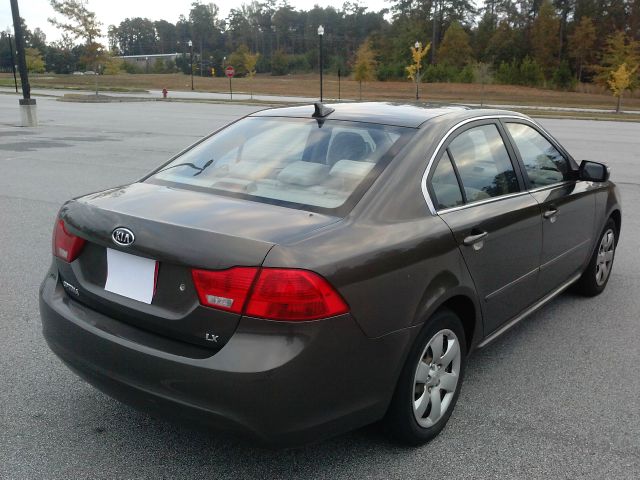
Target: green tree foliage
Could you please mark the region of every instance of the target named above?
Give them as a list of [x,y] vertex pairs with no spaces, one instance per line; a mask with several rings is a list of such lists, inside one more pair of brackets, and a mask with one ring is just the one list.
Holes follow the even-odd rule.
[[108,55],[105,60],[104,64],[104,68],[102,73],[105,75],[116,75],[124,71],[124,63],[122,59],[115,57],[111,55]]
[[593,60],[594,54],[594,49],[596,41],[596,29],[591,17],[583,16],[575,27],[574,31],[568,38],[568,42],[569,56],[576,62],[577,78],[578,82],[582,80],[582,74],[585,63],[588,64]]
[[550,0],[544,0],[536,17],[532,25],[531,32],[531,43],[533,58],[546,76],[549,77],[551,73],[555,68],[557,64],[558,54],[558,44],[560,37],[560,23],[553,6]]
[[243,44],[238,47],[232,54],[227,57],[227,65],[230,65],[234,67],[236,72],[236,75],[240,77],[247,75],[248,71],[245,64],[245,60],[246,56],[250,53],[249,48]]
[[288,61],[286,53],[282,50],[278,50],[272,55],[271,66],[271,74],[275,76],[286,75],[288,72]]
[[438,62],[443,64],[460,68],[460,69],[470,62],[473,53],[469,41],[469,35],[456,20],[450,25],[445,34],[437,54]]
[[516,59],[523,57],[522,52],[523,51],[521,34],[512,27],[508,21],[501,21],[488,43],[484,57],[495,65],[499,65],[503,63],[508,63]]
[[[491,68],[498,82],[571,88],[573,81],[568,81],[567,72],[582,81],[594,79],[606,88],[612,71],[617,71],[623,62],[632,70],[633,61],[613,57],[640,40],[640,0],[486,0],[482,2],[467,0],[388,0],[389,10],[371,11],[364,3],[346,2],[341,8],[316,6],[308,10],[296,8],[284,0],[236,1],[226,18],[221,18],[218,8],[208,0],[196,1],[188,5],[179,18],[152,21],[146,18],[129,18],[107,28],[108,50],[114,55],[144,55],[178,53],[174,66],[164,68],[190,73],[190,40],[193,44],[195,72],[207,74],[211,66],[221,76],[225,57],[232,57],[243,45],[258,56],[254,71],[280,75],[317,70],[318,46],[317,28],[321,23],[325,28],[323,43],[326,71],[346,75],[357,63],[357,50],[368,41],[378,60],[377,75],[379,79],[406,79],[407,50],[417,39],[430,40],[432,48],[422,62],[420,71],[424,80],[452,82],[473,81],[475,64],[482,61]],[[102,36],[101,25],[86,0],[49,0],[56,14],[50,20],[64,35],[62,40],[48,43],[42,31],[25,29],[26,46],[40,50],[48,71],[62,73],[95,68],[98,42]],[[11,64],[6,35],[0,39],[0,69],[10,72]],[[623,42],[610,38],[615,31],[622,32]],[[632,89],[637,81],[637,73],[631,77]],[[148,70],[156,72],[156,65],[151,63]],[[135,66],[124,66],[132,72]]]
[[97,19],[95,13],[88,10],[88,1],[84,0],[66,0],[62,1],[54,0],[50,1],[51,6],[55,12],[65,18],[65,20],[60,20],[56,18],[49,18],[48,21],[75,40],[81,39],[88,45],[92,43],[101,36],[101,24]]

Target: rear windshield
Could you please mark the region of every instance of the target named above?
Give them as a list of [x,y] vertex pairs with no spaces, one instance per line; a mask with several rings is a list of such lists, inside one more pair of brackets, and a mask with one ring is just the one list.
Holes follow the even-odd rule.
[[237,122],[199,143],[147,178],[149,182],[207,191],[218,194],[330,213],[334,213],[354,205],[383,169],[414,129],[357,122],[331,121],[318,122],[314,119],[248,117]]

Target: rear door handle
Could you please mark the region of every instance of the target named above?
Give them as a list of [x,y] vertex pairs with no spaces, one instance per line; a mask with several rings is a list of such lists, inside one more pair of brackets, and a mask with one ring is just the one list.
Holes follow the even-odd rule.
[[468,236],[463,240],[463,244],[466,246],[470,246],[476,244],[484,239],[488,234],[488,232],[484,231],[481,232],[473,235]]
[[545,211],[543,215],[545,219],[550,219],[553,223],[556,219],[556,217],[559,211],[558,209],[554,207],[550,207],[547,211]]

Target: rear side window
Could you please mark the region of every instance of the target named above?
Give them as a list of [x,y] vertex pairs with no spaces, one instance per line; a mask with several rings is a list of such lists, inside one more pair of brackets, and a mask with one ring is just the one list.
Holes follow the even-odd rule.
[[146,181],[207,191],[218,194],[307,209],[340,213],[334,210],[351,207],[362,195],[390,160],[397,149],[415,130],[406,128],[365,123],[327,120],[320,123],[313,119],[248,117],[233,124],[195,146],[149,177]]
[[449,155],[445,152],[439,161],[431,179],[431,187],[436,200],[437,209],[443,209],[455,207],[463,204],[464,202],[457,178]]
[[569,179],[569,173],[570,169],[567,159],[545,138],[533,128],[527,125],[519,123],[507,123],[506,125],[509,132],[512,137],[524,164],[526,172],[532,187],[533,188],[541,187],[561,182]]
[[450,143],[448,151],[457,168],[466,198],[468,203],[520,191],[516,175],[507,150],[498,129],[494,124],[490,124],[472,128],[461,133]]

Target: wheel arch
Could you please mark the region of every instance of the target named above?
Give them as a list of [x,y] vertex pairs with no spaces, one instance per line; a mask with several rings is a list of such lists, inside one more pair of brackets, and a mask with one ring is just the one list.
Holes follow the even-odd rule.
[[[420,306],[416,313],[416,318],[414,324],[421,324],[421,328],[425,328],[429,323],[430,318],[440,309],[446,308],[454,312],[461,319],[465,334],[465,342],[469,353],[481,339],[483,331],[481,310],[475,295],[475,290],[470,287],[461,285],[451,273],[440,275],[437,282],[432,283],[431,288],[427,288]],[[442,284],[451,283],[455,281],[456,285],[450,285],[448,289]],[[437,289],[434,284],[438,285]]]
[[621,212],[619,209],[615,209],[610,213],[609,218],[613,219],[614,222],[616,227],[616,245],[618,241],[619,241],[621,228]]

